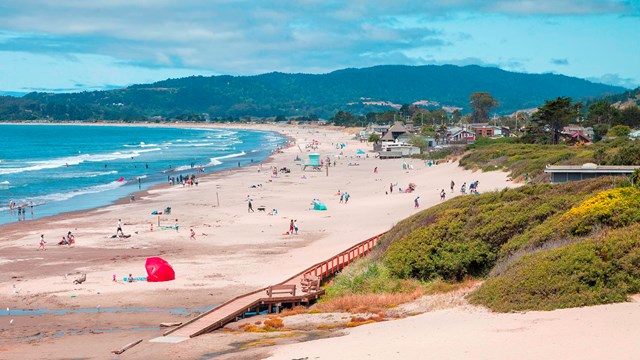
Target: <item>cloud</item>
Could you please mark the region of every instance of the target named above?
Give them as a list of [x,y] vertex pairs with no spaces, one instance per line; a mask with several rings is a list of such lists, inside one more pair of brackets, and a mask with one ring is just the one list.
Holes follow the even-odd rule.
[[595,82],[602,83],[610,85],[619,86],[629,89],[634,89],[640,87],[640,81],[637,79],[622,77],[618,74],[613,74],[609,73],[611,74],[606,74],[599,77],[591,77],[586,79]]
[[0,24],[8,32],[22,34],[3,42],[2,50],[42,53],[76,53],[105,55],[141,64],[195,68],[239,74],[255,74],[263,71],[295,69],[304,71],[309,67],[299,62],[304,59],[325,58],[325,69],[356,65],[365,66],[384,55],[414,48],[436,48],[450,45],[437,30],[419,23],[408,26],[397,19],[408,16],[428,19],[460,12],[495,13],[514,15],[545,14],[625,13],[634,10],[628,1],[605,0],[599,1],[568,0],[559,2],[550,0],[524,1],[439,0],[420,2],[405,0],[356,0],[341,2],[330,2],[315,0],[266,2],[256,0],[203,2],[196,0],[92,0],[23,0],[0,5]]
[[558,58],[560,59],[555,58],[550,60],[551,64],[556,65],[560,65],[564,66],[569,65],[569,63],[568,59],[564,58]]
[[[409,56],[411,52],[425,54],[453,47],[458,43],[483,41],[480,35],[465,28],[449,35],[431,24],[437,19],[453,18],[459,14],[470,14],[481,17],[487,14],[499,14],[511,17],[538,16],[549,22],[567,15],[602,14],[630,15],[640,11],[630,0],[433,0],[429,1],[401,0],[361,0],[339,1],[313,0],[284,1],[234,0],[203,1],[199,0],[22,0],[0,2],[0,51],[25,53],[59,58],[69,63],[77,63],[88,56],[108,57],[111,65],[127,68],[148,69],[154,73],[164,73],[168,69],[181,69],[185,72],[242,74],[247,75],[273,71],[292,72],[326,72],[345,67],[363,67],[387,63],[419,64],[427,62],[423,55]],[[505,58],[491,61],[490,66],[501,66],[513,70],[523,70],[526,60]],[[480,59],[462,58],[457,61],[488,65]]]

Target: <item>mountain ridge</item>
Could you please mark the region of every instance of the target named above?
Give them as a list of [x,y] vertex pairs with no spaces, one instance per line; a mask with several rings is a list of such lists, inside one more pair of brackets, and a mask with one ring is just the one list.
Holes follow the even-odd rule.
[[171,118],[187,114],[206,114],[212,117],[269,116],[284,115],[315,115],[328,118],[340,110],[363,114],[372,111],[384,111],[385,107],[364,104],[362,99],[408,104],[423,100],[437,102],[442,106],[457,107],[468,110],[469,96],[473,92],[488,91],[501,103],[496,112],[510,113],[516,110],[540,106],[547,100],[563,95],[577,99],[590,98],[625,92],[625,88],[595,83],[584,79],[554,74],[531,74],[512,72],[493,67],[444,65],[379,65],[374,67],[341,69],[323,74],[293,74],[276,72],[247,76],[217,75],[167,79],[148,84],[135,84],[122,89],[59,94],[45,93],[30,93],[21,98],[23,103],[13,103],[11,109],[7,109],[7,98],[0,98],[0,119],[18,115],[65,120],[75,116],[78,120],[144,118],[155,116]]

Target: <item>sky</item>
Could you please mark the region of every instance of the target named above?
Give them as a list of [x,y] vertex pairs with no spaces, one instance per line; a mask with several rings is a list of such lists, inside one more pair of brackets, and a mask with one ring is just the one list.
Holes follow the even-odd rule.
[[640,87],[640,0],[434,0],[307,0],[289,1],[239,0],[1,0],[0,5],[0,91],[22,92],[41,91],[59,92],[108,89],[194,75],[252,75],[276,71],[291,73],[324,73],[349,67],[360,68],[385,64],[424,65],[429,64],[480,65],[527,73],[556,73],[629,88]]

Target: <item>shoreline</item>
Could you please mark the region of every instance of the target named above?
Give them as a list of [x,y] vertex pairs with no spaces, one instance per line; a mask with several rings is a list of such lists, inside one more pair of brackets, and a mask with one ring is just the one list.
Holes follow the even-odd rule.
[[[33,219],[27,219],[23,221],[14,221],[6,223],[0,223],[0,230],[9,231],[13,230],[11,224],[32,223],[38,221],[56,220],[60,215],[75,216],[81,216],[87,213],[114,205],[120,205],[129,203],[129,195],[112,200],[107,204],[99,205],[95,207],[87,209],[66,211]],[[198,174],[198,178],[203,179],[214,174],[227,171],[231,173],[254,165],[267,164],[272,160],[276,146],[266,158],[261,161],[251,163],[237,167],[231,166],[230,168],[217,170]],[[89,124],[68,122],[58,123],[16,123],[12,122],[8,123],[0,122],[0,125],[4,124],[11,125],[51,125],[58,126],[62,125],[99,126],[110,126],[137,127],[137,124],[133,123],[101,124],[87,123]],[[165,182],[159,182],[144,190],[140,190],[129,193],[135,196],[136,201],[156,190],[167,188],[171,186]],[[283,144],[288,144],[295,143],[295,139],[282,133],[276,131],[253,128],[247,128],[243,130],[257,131],[275,133],[284,138]],[[188,129],[193,127],[181,126],[182,125],[191,123],[175,123],[169,124],[175,126],[153,126],[153,123],[146,123],[147,127],[183,128]],[[216,126],[226,124],[210,123],[215,126],[200,126],[197,128],[233,129],[233,127]],[[34,205],[34,209],[36,209],[43,204]]]

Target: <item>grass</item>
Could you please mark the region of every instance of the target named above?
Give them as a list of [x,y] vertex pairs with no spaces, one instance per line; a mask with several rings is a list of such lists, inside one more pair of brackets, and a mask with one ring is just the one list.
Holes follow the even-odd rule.
[[423,288],[416,288],[413,292],[401,293],[352,294],[332,298],[321,301],[317,304],[317,308],[325,312],[337,312],[366,313],[378,313],[394,307],[400,304],[410,302],[418,298],[424,294]]

